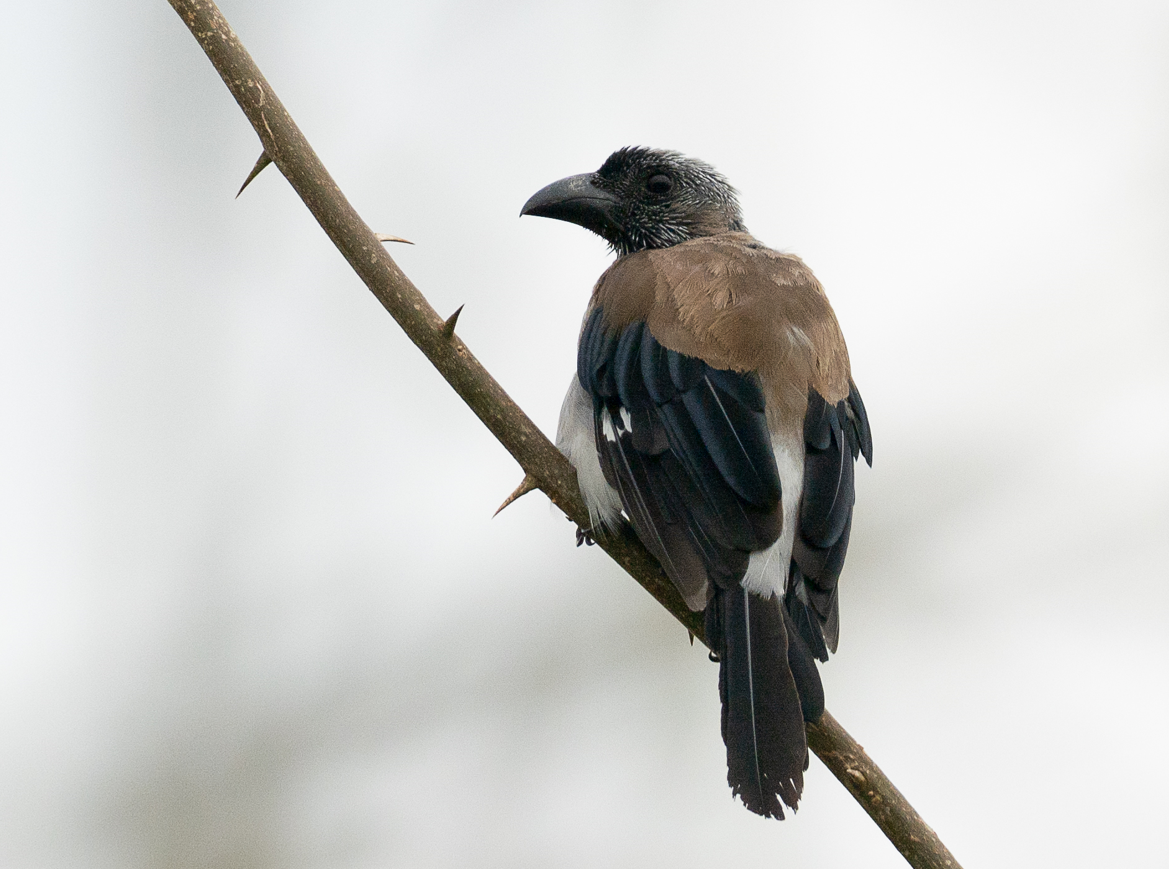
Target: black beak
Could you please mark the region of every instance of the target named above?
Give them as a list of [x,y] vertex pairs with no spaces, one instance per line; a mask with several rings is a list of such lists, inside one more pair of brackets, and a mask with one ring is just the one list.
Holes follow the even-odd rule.
[[620,202],[616,196],[595,186],[593,172],[569,177],[548,185],[536,193],[525,204],[519,214],[546,217],[575,223],[605,238],[609,238],[622,229],[616,212]]

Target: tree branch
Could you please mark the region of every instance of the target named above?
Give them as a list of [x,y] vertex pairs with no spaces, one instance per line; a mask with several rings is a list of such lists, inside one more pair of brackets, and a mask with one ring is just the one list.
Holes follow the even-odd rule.
[[[386,252],[382,244],[345,198],[214,3],[209,0],[169,0],[204,50],[257,133],[270,160],[275,163],[349,264],[411,339],[540,488],[578,527],[589,528],[588,514],[578,488],[574,468],[482,366],[454,331],[457,312],[447,321],[437,313]],[[818,723],[807,725],[809,746],[858,801],[915,869],[961,869],[942,843],[859,746],[827,712]],[[691,613],[656,561],[627,526],[618,534],[600,535],[596,542],[697,638],[704,639],[702,614]],[[255,171],[266,165],[262,156]]]

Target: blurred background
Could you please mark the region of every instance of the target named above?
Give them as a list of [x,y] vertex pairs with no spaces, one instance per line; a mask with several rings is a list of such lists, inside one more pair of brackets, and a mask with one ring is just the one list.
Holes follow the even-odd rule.
[[[734,804],[726,784],[714,667],[674,621],[598,550],[574,547],[573,528],[537,493],[490,518],[522,473],[359,283],[274,167],[233,200],[261,148],[180,18],[163,2],[48,2],[8,10],[9,48],[1,54],[0,249],[0,864],[6,867],[903,866],[900,856],[815,758],[799,814],[779,825]],[[465,303],[459,333],[549,435],[574,366],[578,319],[609,256],[602,241],[571,225],[516,217],[526,197],[551,180],[596,168],[619,145],[667,146],[712,162],[740,189],[748,227],[767,244],[802,255],[829,289],[874,426],[875,467],[858,471],[858,501],[843,588],[841,653],[822,670],[830,707],[968,867],[1165,865],[1169,718],[1169,457],[1169,6],[1161,2],[1005,2],[513,3],[223,0],[223,11],[350,199],[374,229],[414,240],[390,251],[443,315]]]

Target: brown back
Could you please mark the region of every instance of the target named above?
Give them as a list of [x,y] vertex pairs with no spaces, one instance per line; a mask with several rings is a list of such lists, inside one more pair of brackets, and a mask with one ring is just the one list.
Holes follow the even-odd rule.
[[641,251],[618,259],[600,278],[594,290],[590,309],[601,305],[606,325],[616,329],[636,320],[644,320],[657,341],[671,350],[699,358],[716,368],[759,372],[769,409],[787,420],[802,419],[809,386],[833,404],[849,396],[850,371],[847,349],[835,315],[819,282],[798,257],[768,249],[747,233],[735,232],[700,238],[660,250]]

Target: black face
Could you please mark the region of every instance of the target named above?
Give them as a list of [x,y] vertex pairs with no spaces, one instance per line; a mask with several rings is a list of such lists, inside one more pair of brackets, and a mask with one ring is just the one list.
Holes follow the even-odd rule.
[[693,238],[744,229],[734,191],[722,176],[706,164],[672,152],[642,148],[624,148],[611,155],[597,172],[565,179],[548,186],[532,197],[520,212],[574,222],[602,236],[621,255],[640,250],[668,247]]

